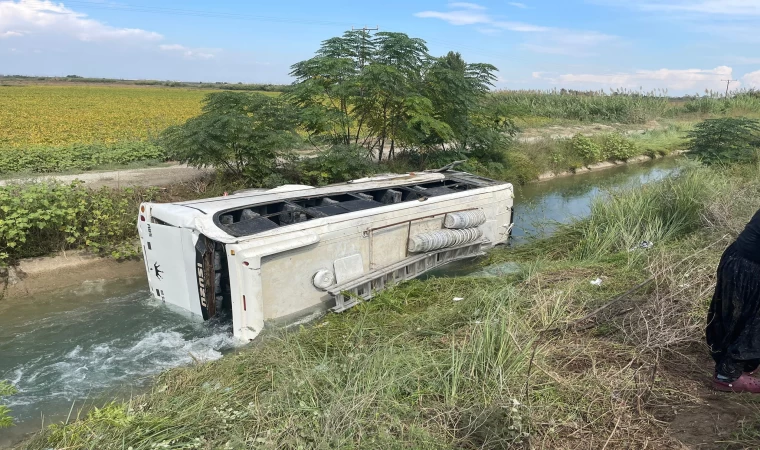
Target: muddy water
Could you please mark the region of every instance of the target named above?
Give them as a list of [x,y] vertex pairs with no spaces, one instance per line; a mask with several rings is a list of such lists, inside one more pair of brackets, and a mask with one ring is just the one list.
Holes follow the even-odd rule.
[[[74,418],[80,406],[99,405],[112,398],[124,398],[146,386],[154,375],[168,368],[189,364],[196,360],[217,359],[236,345],[227,328],[218,324],[200,323],[151,301],[145,281],[141,278],[111,282],[91,282],[79,287],[50,295],[22,298],[12,302],[0,300],[0,379],[11,380],[20,392],[1,401],[12,409],[17,425],[10,429],[0,430],[0,447],[16,440],[25,433],[36,430],[44,423],[66,420],[71,410]],[[592,197],[611,188],[639,184],[669,176],[677,169],[678,162],[672,158],[659,161],[553,180],[516,188],[514,237],[516,242],[524,242],[528,237],[551,233],[556,224],[587,214]],[[469,261],[450,266],[437,274],[451,276],[472,272],[473,262]]]

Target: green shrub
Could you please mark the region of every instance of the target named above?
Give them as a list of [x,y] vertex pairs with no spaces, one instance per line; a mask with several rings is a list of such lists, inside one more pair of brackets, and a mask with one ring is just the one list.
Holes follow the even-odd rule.
[[634,188],[621,189],[596,198],[592,203],[590,216],[568,226],[565,230],[570,232],[568,241],[577,243],[573,253],[578,259],[593,258],[606,254],[626,251],[644,241],[651,241],[658,245],[665,241],[678,239],[701,227],[706,206],[717,193],[725,191],[724,184],[726,180],[715,172],[702,168],[687,168],[682,174],[672,178]]
[[312,158],[304,158],[297,161],[294,169],[288,178],[294,179],[305,184],[321,186],[327,184],[341,182],[363,177],[376,172],[378,166],[368,157],[368,153],[365,148],[354,146],[336,145]]
[[688,146],[690,155],[707,164],[723,163],[747,162],[756,158],[756,153],[760,144],[760,122],[754,119],[742,118],[720,118],[706,120],[696,125],[692,131],[688,133],[689,142]]
[[17,148],[0,148],[0,173],[10,173],[25,172],[42,173],[59,172],[71,170],[90,170],[99,166],[114,165],[122,165],[134,162],[154,160],[162,161],[167,159],[163,148],[149,142],[135,141],[107,145],[103,144],[74,144],[60,147],[50,146],[35,146],[21,149]]
[[0,265],[11,263],[21,258],[39,256],[70,248],[82,248],[119,258],[131,257],[139,253],[139,249],[130,243],[136,238],[135,216],[139,203],[153,198],[157,191],[153,189],[144,190],[103,188],[96,191],[89,190],[80,181],[69,184],[55,183],[41,183],[0,186]]
[[[10,409],[4,405],[0,405],[0,429],[9,427],[13,425],[13,420],[10,414]],[[9,396],[14,395],[17,391],[14,386],[9,383],[5,381],[0,381],[0,399],[4,396]]]
[[540,174],[540,169],[529,156],[522,153],[514,152],[510,152],[506,154],[506,175],[509,180],[520,184],[524,184],[530,181],[536,180]]
[[636,155],[637,151],[635,143],[618,133],[611,133],[603,137],[602,151],[605,159],[626,160]]
[[581,134],[576,134],[571,140],[571,147],[574,152],[588,162],[596,162],[602,159],[602,150],[601,146],[588,137]]

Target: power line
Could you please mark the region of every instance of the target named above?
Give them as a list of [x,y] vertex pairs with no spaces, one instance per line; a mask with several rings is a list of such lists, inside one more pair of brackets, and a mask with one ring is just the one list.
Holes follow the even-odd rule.
[[357,51],[360,63],[360,69],[363,69],[365,65],[365,45],[366,41],[371,35],[367,32],[375,31],[379,31],[379,26],[372,28],[365,27],[355,29],[352,25],[351,31],[362,31],[362,36],[361,41],[359,45],[357,45]]

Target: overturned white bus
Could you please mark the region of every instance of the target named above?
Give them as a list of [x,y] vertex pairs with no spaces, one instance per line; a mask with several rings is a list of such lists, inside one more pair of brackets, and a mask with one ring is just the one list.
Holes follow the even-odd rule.
[[478,255],[487,249],[508,239],[512,225],[513,186],[463,172],[444,171],[372,177],[320,188],[300,185],[287,185],[269,190],[251,190],[211,199],[165,204],[145,203],[140,206],[138,226],[152,296],[183,309],[206,320],[224,311],[231,314],[235,337],[251,340],[259,334],[268,320],[294,318],[319,308],[329,308],[339,313],[390,284],[409,279],[448,262]]

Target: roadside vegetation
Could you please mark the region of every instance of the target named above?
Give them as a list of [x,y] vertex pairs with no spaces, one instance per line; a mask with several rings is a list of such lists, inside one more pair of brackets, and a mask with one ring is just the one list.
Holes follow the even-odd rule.
[[[13,420],[10,414],[10,409],[4,405],[0,405],[0,429],[9,427],[13,425]],[[10,383],[0,380],[0,398],[13,395],[17,392],[15,388]]]

